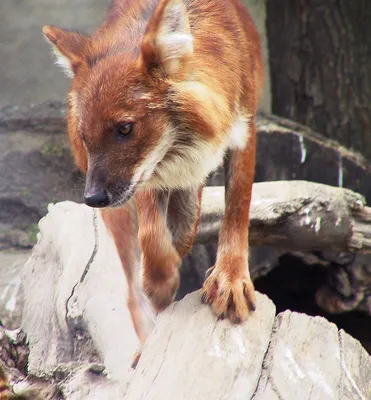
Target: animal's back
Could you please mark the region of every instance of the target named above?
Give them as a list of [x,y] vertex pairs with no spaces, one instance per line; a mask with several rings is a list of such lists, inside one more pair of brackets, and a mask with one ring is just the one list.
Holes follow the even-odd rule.
[[[259,37],[252,20],[239,0],[184,0],[187,9],[194,42],[195,53],[193,75],[190,79],[218,88],[229,97],[229,103],[239,102],[238,92],[255,94],[245,101],[248,109],[256,108],[259,93],[262,82],[262,69]],[[160,0],[113,0],[107,12],[106,20],[97,32],[95,38],[100,48],[98,52],[103,53],[106,47],[121,47],[123,51],[139,53],[141,43],[148,23]]]

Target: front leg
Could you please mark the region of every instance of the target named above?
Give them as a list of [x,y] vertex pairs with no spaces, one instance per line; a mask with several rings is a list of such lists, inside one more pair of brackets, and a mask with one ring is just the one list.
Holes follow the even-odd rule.
[[208,276],[204,284],[202,297],[203,301],[209,303],[216,314],[221,318],[227,317],[233,322],[240,322],[246,319],[250,311],[255,310],[255,296],[254,287],[250,277],[248,262],[248,243],[249,213],[253,181],[254,180],[256,135],[255,121],[250,122],[250,139],[245,149],[235,149],[231,151],[227,169],[226,200],[225,213],[219,237],[216,265],[207,272]]
[[154,324],[152,319],[151,310],[147,310],[144,297],[139,286],[139,261],[138,252],[139,246],[137,237],[138,231],[138,224],[135,203],[131,201],[122,207],[118,208],[104,208],[100,210],[102,218],[113,239],[127,279],[128,291],[127,305],[131,315],[134,328],[142,345],[153,328]]
[[151,302],[156,311],[160,312],[173,302],[180,281],[179,268],[181,261],[180,255],[175,248],[172,242],[172,236],[167,226],[166,219],[169,197],[169,192],[165,191],[146,190],[137,193],[136,198],[137,206],[139,217],[139,239],[142,251],[142,283],[144,291]]

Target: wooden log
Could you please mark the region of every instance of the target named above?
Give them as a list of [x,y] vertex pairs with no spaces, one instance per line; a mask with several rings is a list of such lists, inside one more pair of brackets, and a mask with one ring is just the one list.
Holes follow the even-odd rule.
[[136,371],[129,371],[131,357],[138,348],[125,300],[127,290],[120,261],[115,253],[112,241],[98,215],[90,208],[70,202],[63,202],[49,208],[49,213],[41,222],[39,240],[23,272],[23,285],[25,300],[22,327],[27,335],[30,353],[27,365],[29,374],[42,380],[47,387],[49,382],[59,390],[41,398],[53,400],[108,399],[146,400],[195,399],[282,399],[286,400],[307,399],[352,398],[367,399],[371,396],[369,381],[371,370],[371,358],[358,342],[324,319],[286,311],[277,316],[274,304],[264,295],[257,293],[257,309],[243,325],[232,325],[228,320],[218,321],[209,307],[201,303],[200,292],[192,293],[160,314],[143,350]]
[[[371,208],[366,206],[364,197],[350,190],[304,181],[279,181],[254,184],[251,208],[250,231],[249,241],[251,245],[266,245],[301,251],[318,250],[371,253]],[[198,243],[206,243],[217,239],[219,229],[224,210],[224,187],[205,187],[203,197],[201,223],[197,239]]]
[[371,372],[371,358],[355,340],[332,324],[320,317],[312,317],[287,311],[275,317],[273,304],[264,296],[258,294],[258,311],[241,326],[232,325],[228,320],[217,322],[207,306],[199,306],[199,294],[194,293],[173,305],[160,316],[155,327],[144,348],[142,356],[125,392],[124,399],[132,400],[143,399],[151,400],[220,399],[238,400],[247,399],[261,400],[266,399],[282,400],[297,399],[317,399],[344,398],[366,400],[371,394],[368,377]]

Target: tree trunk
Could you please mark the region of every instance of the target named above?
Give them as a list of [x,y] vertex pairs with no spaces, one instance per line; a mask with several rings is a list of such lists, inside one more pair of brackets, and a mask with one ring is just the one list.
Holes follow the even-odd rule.
[[371,0],[267,0],[267,25],[270,56],[273,113],[289,118],[306,125],[322,134],[362,153],[367,159],[371,161],[371,36]]

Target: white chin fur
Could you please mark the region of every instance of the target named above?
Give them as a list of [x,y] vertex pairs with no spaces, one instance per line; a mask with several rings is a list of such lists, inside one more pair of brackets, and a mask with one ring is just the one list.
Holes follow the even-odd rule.
[[169,127],[165,130],[164,134],[161,139],[161,140],[155,148],[149,155],[145,160],[136,170],[133,177],[132,181],[132,185],[136,185],[140,182],[145,182],[149,181],[158,163],[162,160],[173,143],[174,132],[173,128]]

